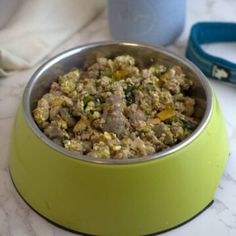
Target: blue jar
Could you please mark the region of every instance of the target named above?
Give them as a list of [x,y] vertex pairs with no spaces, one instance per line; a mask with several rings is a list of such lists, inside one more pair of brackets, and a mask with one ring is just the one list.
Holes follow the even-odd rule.
[[108,0],[108,18],[110,31],[114,39],[126,40],[130,40],[139,42],[157,45],[166,45],[174,42],[181,33],[183,29],[185,21],[186,9],[186,0]]

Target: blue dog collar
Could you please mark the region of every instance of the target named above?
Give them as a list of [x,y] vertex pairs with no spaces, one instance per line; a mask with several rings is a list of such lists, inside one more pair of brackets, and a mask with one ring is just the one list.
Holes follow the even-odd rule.
[[224,59],[219,57],[213,56],[205,52],[201,47],[202,44],[214,43],[219,42],[231,42],[236,41],[236,23],[210,22],[202,22],[196,24],[192,26],[191,32],[186,53],[186,57],[199,67],[206,76],[212,78],[232,83],[236,83],[236,64]]

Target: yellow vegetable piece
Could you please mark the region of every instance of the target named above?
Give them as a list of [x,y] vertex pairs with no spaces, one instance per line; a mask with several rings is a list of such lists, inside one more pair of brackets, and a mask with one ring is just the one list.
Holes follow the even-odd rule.
[[88,120],[87,119],[81,118],[77,123],[74,128],[73,131],[76,132],[80,132],[86,128],[88,124]]
[[120,80],[124,79],[125,75],[126,77],[127,72],[126,71],[121,69],[122,70],[118,70],[114,72],[112,78],[116,80]]
[[52,101],[51,105],[52,107],[64,105],[65,103],[65,101],[61,98],[56,98]]
[[114,151],[118,151],[121,150],[122,147],[119,145],[116,145],[112,146],[112,148]]
[[166,109],[158,113],[157,116],[161,121],[163,121],[172,117],[175,116],[176,112],[171,108],[166,108]]
[[103,135],[104,139],[108,141],[110,141],[112,139],[111,135],[107,132],[105,131]]
[[175,74],[175,70],[173,69],[174,68],[170,69],[165,73],[163,75],[162,74],[160,78],[163,82],[164,81],[171,79],[172,79]]
[[160,76],[160,79],[163,81],[169,80],[170,78],[169,73],[166,72],[166,73]]

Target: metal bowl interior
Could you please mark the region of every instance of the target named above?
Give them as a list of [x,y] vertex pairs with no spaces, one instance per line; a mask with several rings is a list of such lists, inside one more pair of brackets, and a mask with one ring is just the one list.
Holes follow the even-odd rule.
[[[175,152],[189,144],[198,136],[207,124],[211,116],[213,103],[212,102],[212,91],[204,75],[192,63],[185,59],[175,55],[162,48],[134,43],[121,42],[114,41],[112,42],[102,42],[81,46],[64,52],[53,58],[40,67],[32,76],[32,77],[25,89],[23,97],[23,107],[25,117],[29,126],[38,137],[50,147],[64,154],[69,157],[96,163],[111,164],[123,164],[143,162],[167,156],[169,154]],[[113,159],[103,159],[90,157],[66,150],[53,142],[39,129],[32,116],[32,111],[35,107],[39,98],[48,91],[50,84],[58,78],[58,76],[68,72],[74,67],[77,67],[82,69],[87,67],[95,62],[96,58],[101,56],[110,58],[124,54],[128,54],[134,57],[137,63],[141,67],[145,67],[149,66],[156,61],[166,65],[178,65],[182,67],[186,75],[193,81],[193,85],[189,95],[196,99],[196,110],[194,115],[201,118],[201,122],[192,134],[188,138],[168,149],[151,155],[137,158],[117,160]]]

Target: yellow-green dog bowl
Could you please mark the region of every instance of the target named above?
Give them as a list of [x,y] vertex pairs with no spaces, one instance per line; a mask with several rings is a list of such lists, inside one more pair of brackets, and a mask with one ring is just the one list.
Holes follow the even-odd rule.
[[[10,170],[13,181],[17,189],[26,202],[34,209],[49,220],[69,229],[76,231],[94,235],[122,236],[143,235],[164,231],[186,222],[204,209],[212,200],[223,171],[228,155],[228,146],[226,132],[219,106],[211,87],[202,73],[192,64],[187,60],[174,55],[161,48],[132,43],[118,42],[106,42],[87,45],[69,50],[51,59],[36,71],[26,87],[23,98],[18,110],[13,131],[10,152]],[[181,66],[186,74],[191,78],[194,84],[191,94],[197,100],[197,115],[203,115],[201,122],[196,130],[185,140],[169,149],[146,157],[126,160],[110,160],[91,158],[68,151],[49,140],[39,129],[33,119],[32,112],[38,99],[46,92],[50,85],[60,74],[68,72],[74,66],[81,67],[93,63],[96,57],[100,56],[111,57],[122,54],[129,54],[135,58],[139,64],[147,65],[156,60],[166,64],[176,64]]]

